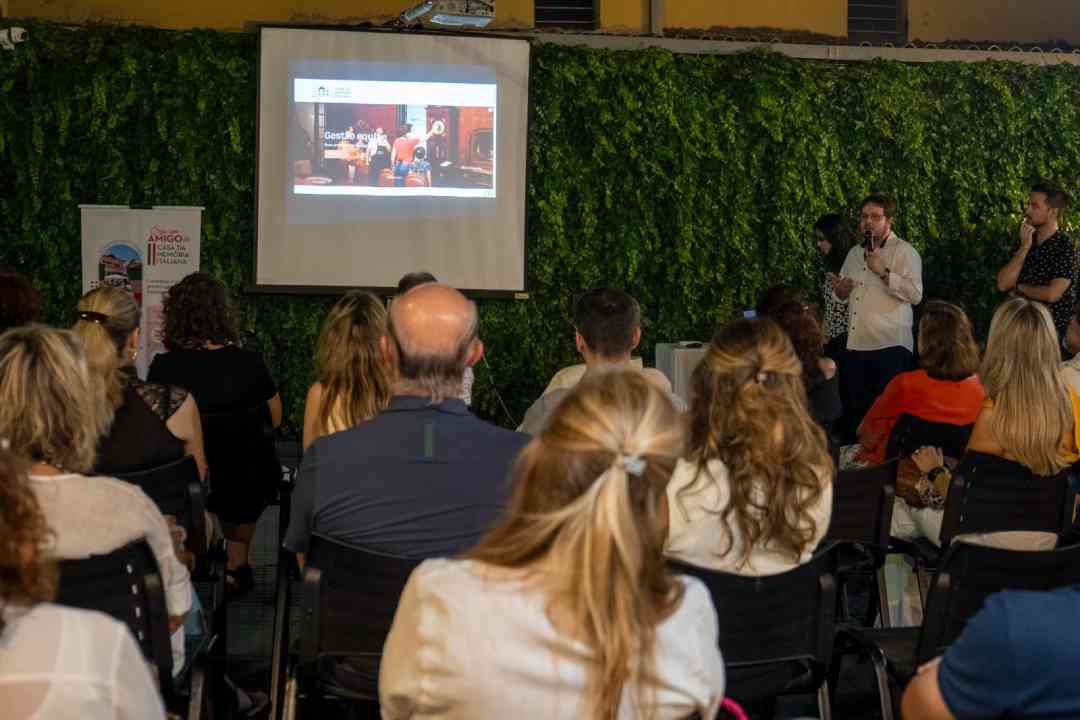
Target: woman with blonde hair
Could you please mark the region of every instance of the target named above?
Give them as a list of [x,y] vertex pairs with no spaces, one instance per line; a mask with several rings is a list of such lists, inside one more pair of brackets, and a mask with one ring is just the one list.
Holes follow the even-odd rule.
[[380,351],[379,338],[386,333],[387,312],[380,300],[368,292],[349,292],[332,307],[325,321],[318,341],[315,360],[317,381],[309,389],[305,405],[302,445],[306,449],[319,437],[346,429],[375,416],[389,404],[392,387],[392,370]]
[[825,433],[809,414],[801,363],[784,331],[771,318],[739,319],[718,330],[692,380],[689,447],[686,459],[679,462],[668,489],[672,525],[666,554],[692,564],[744,575],[767,575],[783,572],[809,560],[813,551],[827,531],[831,514],[833,464],[828,454]]
[[662,553],[667,524],[666,485],[683,448],[681,424],[670,399],[635,372],[613,371],[586,378],[560,403],[542,433],[523,450],[513,469],[514,492],[505,518],[462,560],[427,560],[413,573],[403,594],[384,650],[380,671],[380,706],[384,720],[413,717],[468,718],[512,716],[522,719],[684,718],[696,713],[713,718],[724,691],[724,671],[718,647],[718,621],[706,588],[696,580],[667,573]]
[[108,423],[99,444],[95,470],[104,474],[129,472],[163,465],[189,454],[194,458],[202,478],[206,477],[206,464],[199,411],[193,397],[183,388],[144,382],[137,377],[134,367],[139,345],[139,309],[131,294],[119,288],[102,286],[85,294],[78,303],[73,331],[81,342],[90,372],[91,381]]
[[14,455],[30,459],[30,484],[53,535],[50,554],[59,559],[79,559],[95,554],[106,554],[140,538],[147,541],[161,570],[167,609],[175,634],[174,657],[182,666],[183,634],[179,628],[193,601],[188,571],[178,558],[168,524],[154,503],[137,486],[111,478],[90,476],[101,429],[107,426],[108,409],[95,399],[81,345],[71,332],[31,325],[10,330],[0,336],[0,438],[6,438]]
[[[1017,465],[1038,477],[1053,476],[1078,461],[1077,417],[1080,413],[1080,397],[1066,383],[1062,373],[1058,337],[1051,315],[1044,304],[1017,296],[1000,305],[992,318],[986,350],[978,373],[987,395],[976,418],[965,456],[958,470],[991,456]],[[893,522],[893,533],[904,538],[922,536],[936,543],[940,532],[943,504],[952,477],[939,448],[925,447],[916,451],[912,457],[922,474],[919,487],[927,500],[928,508],[906,512],[903,504],[898,502]],[[995,533],[995,544],[1006,544],[1019,548],[1044,549],[1053,547],[1056,536],[1049,533]]]
[[4,700],[4,716],[10,720],[28,720],[46,715],[50,718],[109,719],[165,718],[164,708],[148,666],[127,626],[101,613],[60,606],[52,603],[56,593],[56,565],[46,553],[51,530],[25,475],[25,468],[7,451],[0,449],[0,536],[5,540],[0,545],[0,695]]

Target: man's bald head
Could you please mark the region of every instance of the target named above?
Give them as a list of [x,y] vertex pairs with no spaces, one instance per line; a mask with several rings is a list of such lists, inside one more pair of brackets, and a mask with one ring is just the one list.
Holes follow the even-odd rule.
[[[482,354],[482,345],[477,337],[478,321],[476,306],[455,289],[441,284],[431,283],[418,286],[398,297],[391,303],[387,335],[394,345],[401,382],[428,396],[435,402],[460,393],[465,368],[477,362]],[[384,351],[391,352],[390,343],[384,343]]]

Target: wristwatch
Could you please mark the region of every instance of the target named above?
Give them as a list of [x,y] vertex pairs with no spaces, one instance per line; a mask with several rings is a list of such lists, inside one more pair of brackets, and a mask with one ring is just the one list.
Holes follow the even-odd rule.
[[938,476],[949,471],[945,466],[939,466],[934,468],[933,468],[927,473],[927,477],[930,482],[934,482]]

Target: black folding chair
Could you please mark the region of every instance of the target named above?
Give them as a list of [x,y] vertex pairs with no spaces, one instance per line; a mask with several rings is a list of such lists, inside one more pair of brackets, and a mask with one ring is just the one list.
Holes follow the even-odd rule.
[[206,500],[205,491],[198,473],[198,468],[193,457],[185,456],[177,460],[154,468],[115,474],[115,477],[136,485],[157,505],[163,515],[175,515],[178,524],[187,531],[186,547],[198,558],[205,558],[208,552],[206,520],[205,521]]
[[160,688],[169,710],[183,713],[191,720],[201,717],[206,696],[206,672],[201,660],[206,647],[212,640],[208,635],[199,645],[187,648],[186,666],[174,680],[172,653],[163,581],[157,563],[149,546],[143,539],[109,553],[76,560],[59,561],[59,584],[56,600],[58,604],[102,612],[127,624],[147,659],[156,669]]
[[839,631],[832,666],[835,675],[843,655],[854,653],[871,657],[875,671],[883,720],[892,720],[900,689],[912,678],[918,666],[940,655],[959,636],[967,622],[982,607],[988,595],[1003,590],[1047,590],[1080,583],[1080,545],[1043,552],[1008,550],[962,542],[952,543],[942,558],[940,566],[931,583],[922,627],[872,629],[847,627]]
[[720,629],[719,644],[726,664],[727,694],[745,707],[772,703],[778,695],[794,693],[817,693],[820,717],[825,720],[831,717],[826,669],[832,654],[835,626],[837,556],[835,546],[828,546],[817,553],[811,561],[787,572],[768,576],[744,576],[710,570],[674,560],[668,560],[670,571],[699,578],[708,588],[718,614]]
[[861,469],[840,471],[833,481],[833,500],[830,524],[823,543],[839,542],[838,590],[842,608],[846,608],[846,587],[848,578],[855,575],[869,576],[871,588],[870,601],[863,621],[866,626],[871,626],[880,606],[883,626],[889,626],[888,601],[882,570],[889,547],[889,536],[895,496],[895,485],[898,462],[894,459],[877,466]]
[[1037,476],[1017,462],[984,453],[969,451],[954,472],[946,499],[938,546],[923,537],[913,542],[892,539],[892,550],[911,556],[915,562],[921,593],[925,598],[922,575],[936,569],[942,554],[942,548],[947,548],[955,537],[962,535],[1009,531],[1031,531],[1052,533],[1062,537],[1071,529],[1074,492],[1070,490],[1067,469],[1050,478]]
[[304,718],[319,718],[323,697],[346,701],[378,701],[378,663],[403,590],[410,574],[423,561],[369,551],[314,533],[305,557],[302,605],[302,628],[296,651],[290,661],[285,704],[285,717],[294,717],[298,695],[305,696]]
[[931,421],[906,413],[900,415],[890,434],[887,444],[885,457],[889,459],[894,458],[908,457],[922,446],[941,447],[946,457],[959,458],[964,455],[974,424],[960,425]]

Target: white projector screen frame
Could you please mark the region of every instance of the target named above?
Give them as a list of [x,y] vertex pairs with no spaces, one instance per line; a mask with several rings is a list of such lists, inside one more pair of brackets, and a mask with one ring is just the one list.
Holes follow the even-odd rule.
[[[252,292],[338,294],[357,288],[392,294],[399,276],[422,269],[474,296],[513,297],[526,292],[526,212],[529,40],[487,34],[384,31],[269,24],[259,25],[255,229]],[[432,154],[432,173],[415,181],[415,162],[406,178],[376,177],[369,153],[365,161],[347,160],[374,146],[375,130],[363,131],[359,124],[341,130],[325,118],[370,103],[371,114],[396,106],[396,118],[429,128],[397,139],[414,138]],[[302,125],[307,100],[315,121],[302,152],[297,150],[292,124]],[[483,167],[472,159],[472,151],[494,155]],[[488,123],[470,118],[482,116],[484,103],[491,103]],[[397,146],[393,134],[384,130],[387,149]],[[449,113],[443,122],[432,119],[438,112]]]

